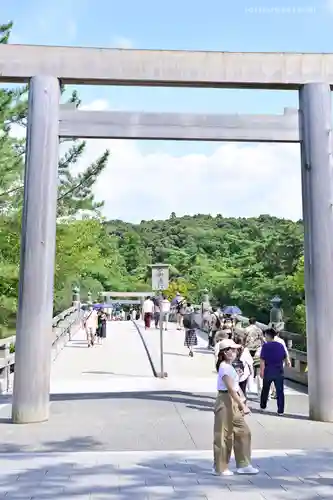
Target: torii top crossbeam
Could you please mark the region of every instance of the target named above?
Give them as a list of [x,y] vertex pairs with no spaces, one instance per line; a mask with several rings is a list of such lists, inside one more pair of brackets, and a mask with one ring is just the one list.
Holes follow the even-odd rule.
[[241,53],[194,51],[144,50],[97,48],[41,46],[33,45],[10,45],[0,45],[0,82],[25,82],[33,76],[42,74],[56,76],[64,83],[70,84],[105,85],[162,86],[279,89],[297,90],[305,83],[316,82],[328,82],[333,87],[333,53]]

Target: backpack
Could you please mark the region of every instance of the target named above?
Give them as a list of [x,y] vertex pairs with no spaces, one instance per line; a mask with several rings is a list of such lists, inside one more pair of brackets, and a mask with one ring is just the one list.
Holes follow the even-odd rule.
[[179,314],[184,307],[184,299],[178,302],[177,303],[176,309],[178,314]]
[[184,315],[183,320],[183,324],[184,328],[189,329],[195,329],[196,327],[194,320],[194,317],[193,313],[188,313]]

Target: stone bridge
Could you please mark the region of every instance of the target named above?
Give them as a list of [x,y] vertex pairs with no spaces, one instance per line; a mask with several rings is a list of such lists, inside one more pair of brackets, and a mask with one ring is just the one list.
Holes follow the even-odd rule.
[[45,423],[15,425],[11,423],[11,393],[3,394],[0,401],[0,498],[97,499],[217,499],[225,492],[230,499],[284,499],[313,500],[319,498],[333,498],[333,425],[308,420],[308,399],[305,387],[288,382],[286,390],[286,416],[276,416],[276,401],[271,401],[265,414],[260,412],[256,395],[250,394],[252,414],[247,418],[252,432],[253,461],[261,470],[256,478],[236,476],[223,479],[211,476],[213,407],[216,385],[213,354],[206,349],[207,337],[200,331],[193,358],[189,357],[184,344],[184,333],[171,324],[164,334],[164,368],[168,375],[164,380],[155,376],[160,369],[159,330],[145,330],[141,321],[108,322],[105,344],[88,349],[84,332],[77,321],[66,327],[63,323],[63,338],[52,363],[50,387],[50,419]]

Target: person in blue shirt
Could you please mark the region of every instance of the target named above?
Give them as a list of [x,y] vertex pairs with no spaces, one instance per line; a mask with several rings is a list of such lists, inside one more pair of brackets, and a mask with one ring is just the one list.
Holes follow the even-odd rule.
[[273,382],[276,388],[277,406],[278,415],[284,414],[285,401],[284,390],[284,363],[288,361],[286,350],[282,344],[274,340],[276,332],[272,327],[265,331],[266,342],[262,347],[260,355],[260,375],[263,380],[260,402],[260,406],[262,410],[266,409],[271,385]]

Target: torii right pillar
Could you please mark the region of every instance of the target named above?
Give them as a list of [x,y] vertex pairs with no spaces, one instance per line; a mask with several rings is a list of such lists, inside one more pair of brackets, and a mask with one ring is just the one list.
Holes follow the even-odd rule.
[[307,343],[308,371],[309,411],[310,419],[325,422],[333,422],[333,181],[331,92],[329,83],[309,83],[301,87],[299,95],[300,99],[301,161],[303,216],[304,226],[304,251]]

